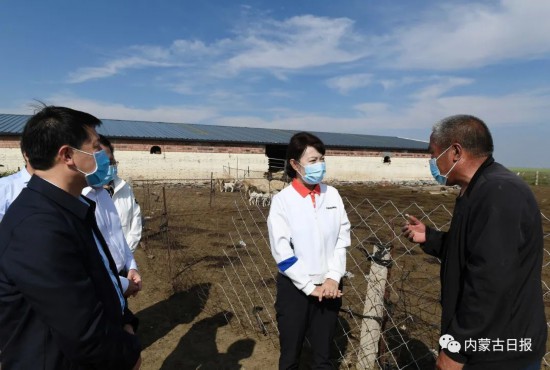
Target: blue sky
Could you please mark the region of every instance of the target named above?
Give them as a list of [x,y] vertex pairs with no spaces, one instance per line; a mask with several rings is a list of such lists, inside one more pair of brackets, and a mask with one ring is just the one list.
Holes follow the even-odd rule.
[[495,159],[509,166],[550,168],[550,0],[495,0],[473,1],[432,0],[342,0],[202,1],[170,0],[70,1],[2,0],[0,6],[0,112],[31,114],[33,99],[87,111],[101,118],[243,126],[385,135],[427,140],[433,123],[449,115],[462,113],[477,115],[489,125],[495,140]]

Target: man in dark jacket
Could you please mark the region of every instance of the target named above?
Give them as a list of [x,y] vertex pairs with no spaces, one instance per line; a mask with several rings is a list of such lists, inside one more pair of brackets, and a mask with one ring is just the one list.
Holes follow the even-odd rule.
[[425,252],[441,259],[441,297],[442,309],[441,332],[443,338],[440,342],[442,347],[437,362],[437,369],[523,370],[539,369],[545,350],[547,328],[542,297],[541,275],[543,251],[543,236],[540,210],[530,188],[517,176],[496,162],[492,158],[493,144],[491,135],[485,123],[476,117],[460,115],[446,118],[435,125],[430,138],[429,150],[432,155],[430,166],[434,177],[441,185],[459,185],[460,189],[449,230],[444,232],[428,227],[412,216],[403,228],[404,234],[412,241],[420,244]]
[[0,225],[0,368],[4,370],[53,369],[138,369],[140,364],[140,344],[134,332],[137,321],[125,305],[115,265],[94,218],[94,203],[80,196],[82,189],[89,184],[101,182],[108,169],[108,158],[102,153],[95,128],[102,122],[89,114],[62,107],[45,107],[27,121],[22,136],[22,148],[35,172],[28,184],[8,210]]

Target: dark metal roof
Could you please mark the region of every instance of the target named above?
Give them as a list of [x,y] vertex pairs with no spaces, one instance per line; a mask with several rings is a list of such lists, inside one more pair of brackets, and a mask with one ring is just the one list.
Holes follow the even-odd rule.
[[[98,132],[110,138],[128,139],[171,140],[179,141],[263,144],[276,144],[287,145],[292,135],[299,131],[272,129],[241,127],[206,125],[179,123],[171,123],[119,120],[102,119],[103,124],[98,128]],[[389,149],[426,151],[428,147],[428,142],[396,137],[384,136],[336,133],[320,132],[312,132],[324,142],[327,147],[337,147]],[[20,135],[30,115],[0,114],[0,135]]]

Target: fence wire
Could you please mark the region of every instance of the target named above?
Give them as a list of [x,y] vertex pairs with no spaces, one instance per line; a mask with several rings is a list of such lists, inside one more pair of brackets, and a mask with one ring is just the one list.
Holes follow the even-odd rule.
[[[445,197],[447,190],[432,192],[423,198],[417,189],[396,189],[398,195],[410,191],[412,195],[396,196],[389,200],[378,194],[375,187],[358,195],[355,189],[340,188],[351,225],[352,244],[348,251],[347,273],[344,279],[344,297],[331,357],[338,368],[432,369],[437,355],[441,309],[440,305],[439,260],[423,253],[421,249],[401,236],[401,227],[406,220],[405,214],[414,215],[429,226],[445,231],[450,225],[454,197]],[[276,293],[275,280],[277,269],[270,252],[266,222],[271,194],[282,189],[285,184],[261,178],[242,181],[224,180],[234,184],[233,191],[224,191],[220,179],[161,182],[145,181],[133,184],[145,221],[143,242],[146,249],[158,249],[165,258],[156,262],[166,264],[175,290],[181,289],[191,272],[195,279],[211,283],[215,293],[210,295],[206,310],[232,312],[235,319],[230,322],[234,329],[256,338],[271,341],[274,347],[278,347],[278,334],[274,305]],[[542,213],[544,234],[543,295],[550,327],[550,219]],[[268,195],[267,202],[252,202],[252,193]],[[545,367],[550,366],[550,352],[542,359]]]

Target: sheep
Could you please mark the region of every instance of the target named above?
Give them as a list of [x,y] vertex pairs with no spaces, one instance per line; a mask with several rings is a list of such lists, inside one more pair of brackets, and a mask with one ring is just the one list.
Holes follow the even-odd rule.
[[261,198],[261,193],[258,193],[254,191],[251,191],[249,194],[249,205],[258,205],[259,201],[260,196]]
[[271,201],[271,198],[269,194],[262,193],[260,196],[262,201],[262,206],[265,207],[269,205]]
[[233,192],[235,188],[235,183],[233,182],[224,182],[223,185],[223,191],[228,192]]

